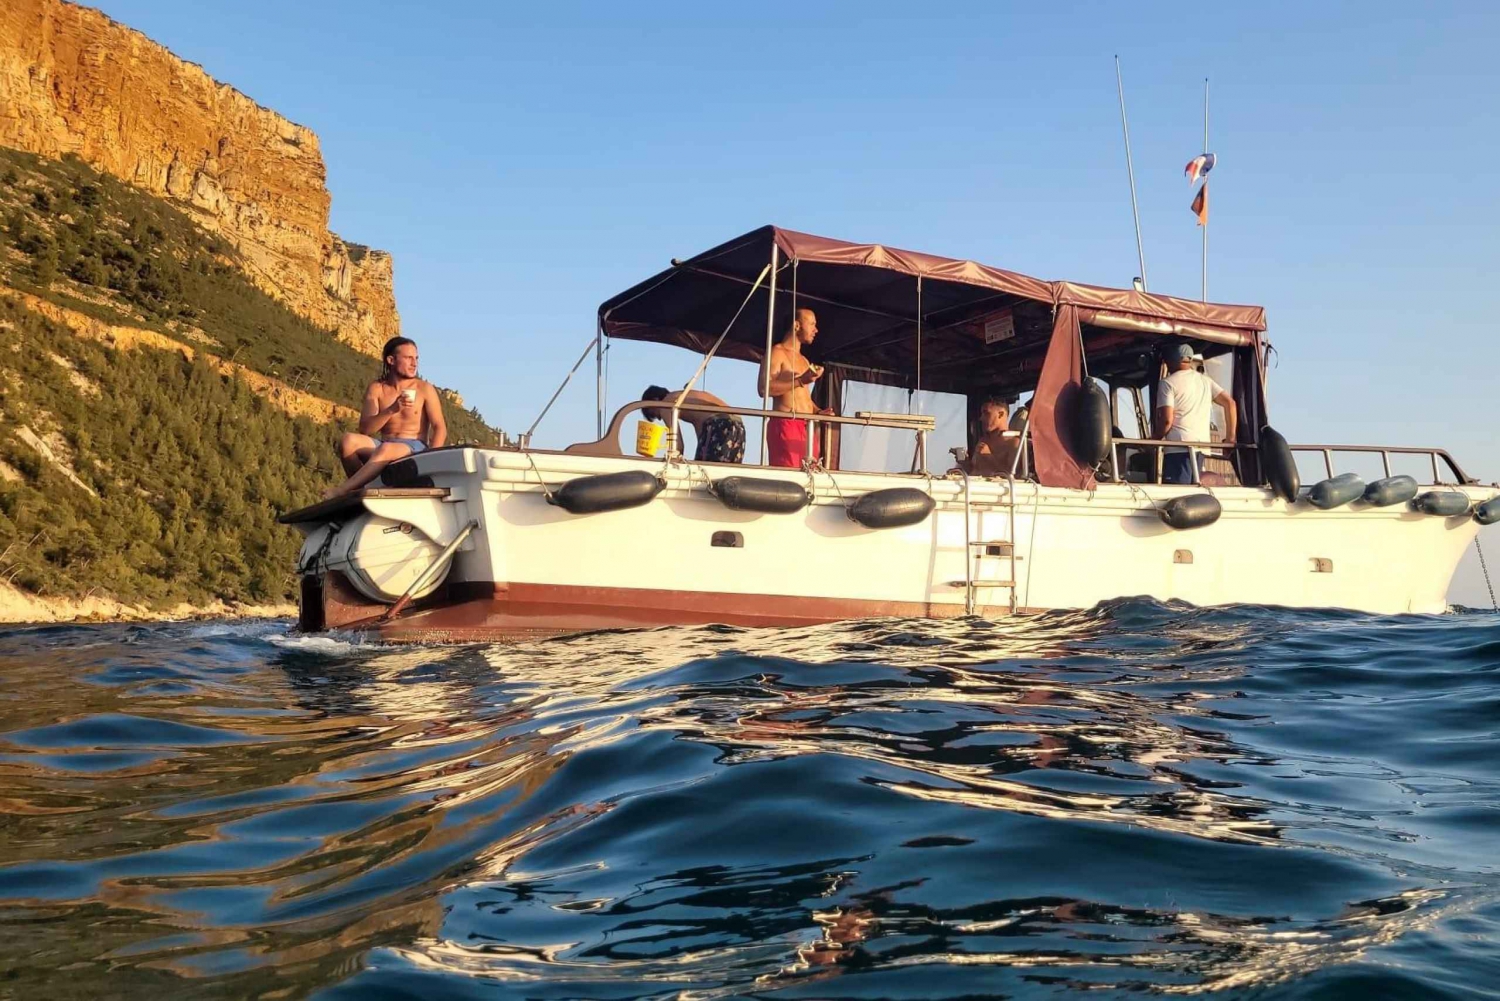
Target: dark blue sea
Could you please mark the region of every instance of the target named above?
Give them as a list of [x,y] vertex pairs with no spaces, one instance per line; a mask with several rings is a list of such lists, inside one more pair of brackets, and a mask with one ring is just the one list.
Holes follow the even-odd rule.
[[1500,616],[1391,617],[1247,607],[1207,610],[1130,599],[1091,609],[1004,621],[867,621],[804,629],[672,628],[506,646],[393,649],[289,634],[287,623],[16,628],[0,634],[0,998],[522,999],[1131,997],[1209,994],[1217,998],[1500,998]]

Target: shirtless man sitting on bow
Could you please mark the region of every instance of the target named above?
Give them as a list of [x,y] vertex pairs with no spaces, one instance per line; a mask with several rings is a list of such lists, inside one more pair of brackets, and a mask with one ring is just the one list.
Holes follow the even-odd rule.
[[381,352],[384,362],[381,378],[371,383],[366,392],[357,433],[344,433],[339,444],[339,455],[348,479],[325,492],[325,498],[356,492],[377,478],[389,463],[446,443],[447,429],[438,394],[433,386],[417,377],[418,354],[415,342],[408,338],[396,337],[388,341]]
[[[817,334],[816,316],[811,309],[797,309],[792,325],[783,339],[774,345],[760,375],[760,391],[773,398],[773,409],[796,414],[832,414],[833,410],[817,408],[812,401],[811,386],[823,373],[822,367],[809,362],[801,352],[806,346],[812,344]],[[820,457],[816,437],[812,443],[812,452],[808,452],[808,424],[802,419],[771,418],[767,429],[768,465],[800,468],[805,456]]]

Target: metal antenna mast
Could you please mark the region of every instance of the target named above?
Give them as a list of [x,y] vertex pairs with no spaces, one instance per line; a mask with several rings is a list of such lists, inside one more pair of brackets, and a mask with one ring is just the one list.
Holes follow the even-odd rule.
[[[1208,242],[1208,220],[1205,214],[1202,229],[1201,294],[1201,301],[1207,302],[1207,264]],[[1203,151],[1206,155],[1209,151],[1209,80],[1205,77],[1204,100],[1204,138]]]
[[1118,91],[1130,188],[1142,290],[1149,288],[1145,262],[1131,152],[1119,56],[1115,55]]

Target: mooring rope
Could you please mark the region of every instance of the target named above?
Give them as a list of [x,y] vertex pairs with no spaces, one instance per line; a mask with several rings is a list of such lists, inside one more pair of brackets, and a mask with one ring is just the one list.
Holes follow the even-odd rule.
[[553,503],[553,494],[546,483],[528,448],[528,449],[523,449],[523,453],[527,458],[533,472],[536,474],[544,496],[548,503]]

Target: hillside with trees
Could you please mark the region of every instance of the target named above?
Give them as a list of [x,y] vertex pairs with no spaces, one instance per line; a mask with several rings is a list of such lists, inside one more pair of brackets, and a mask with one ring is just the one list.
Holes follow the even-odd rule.
[[[299,535],[274,523],[277,513],[314,501],[323,488],[343,477],[332,454],[335,440],[353,421],[318,423],[225,370],[240,368],[267,378],[256,380],[356,407],[379,364],[300,317],[249,283],[233,249],[169,205],[73,160],[52,161],[0,148],[0,580],[41,596],[76,597],[97,594],[157,606],[218,600],[258,603],[291,600]],[[127,346],[85,336],[27,306],[28,295],[96,320],[158,334]],[[447,396],[450,441],[492,445],[496,436],[475,410],[465,410]]]

